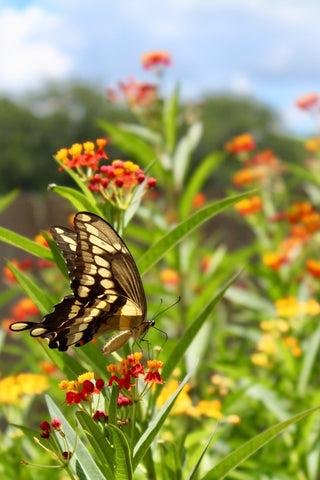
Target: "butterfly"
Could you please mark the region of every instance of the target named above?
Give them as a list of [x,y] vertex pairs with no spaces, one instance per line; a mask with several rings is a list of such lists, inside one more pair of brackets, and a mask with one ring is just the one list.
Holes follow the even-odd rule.
[[107,355],[122,347],[131,338],[136,341],[154,324],[154,320],[146,321],[147,307],[146,299],[140,275],[131,253],[123,241],[111,225],[97,215],[87,212],[78,212],[74,218],[74,230],[58,226],[51,227],[50,231],[55,241],[59,247],[65,260],[69,275],[72,293],[64,297],[61,302],[55,305],[53,312],[45,316],[42,322],[16,322],[10,325],[10,330],[15,331],[30,330],[30,335],[36,337],[47,338],[50,348],[57,348],[61,351],[65,351],[71,346],[78,347],[103,334],[120,330],[107,340],[102,352]]

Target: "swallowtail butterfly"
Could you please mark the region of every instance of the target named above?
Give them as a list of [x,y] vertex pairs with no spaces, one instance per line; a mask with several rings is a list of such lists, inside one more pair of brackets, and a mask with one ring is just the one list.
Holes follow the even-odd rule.
[[30,330],[30,336],[47,338],[50,348],[57,348],[61,351],[65,351],[71,346],[82,346],[95,337],[117,330],[121,330],[109,338],[103,348],[103,353],[107,355],[120,348],[131,338],[135,340],[142,336],[155,321],[146,321],[147,304],[141,279],[133,258],[124,242],[110,225],[97,215],[87,212],[78,212],[74,218],[74,230],[54,225],[50,230],[53,237],[60,249],[66,262],[70,279],[72,294],[66,295],[59,304],[55,306],[53,312],[45,316],[42,322],[15,322],[9,326],[12,331]]

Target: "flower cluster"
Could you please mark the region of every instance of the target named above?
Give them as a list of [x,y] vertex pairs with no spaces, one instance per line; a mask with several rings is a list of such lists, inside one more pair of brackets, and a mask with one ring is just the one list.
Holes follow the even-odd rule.
[[235,155],[245,152],[249,152],[255,149],[256,148],[256,144],[251,134],[247,133],[244,133],[233,138],[227,142],[226,142],[224,146],[225,148],[230,154]]
[[[239,416],[231,415],[225,418],[222,412],[222,402],[218,399],[203,399],[194,405],[189,393],[192,387],[188,384],[186,384],[179,395],[169,415],[186,415],[190,417],[197,418],[204,416],[211,418],[220,419],[224,418],[229,423],[233,423],[235,424],[240,422]],[[157,399],[156,404],[160,409],[170,397],[179,387],[179,382],[174,379],[170,379],[161,391]]]
[[289,350],[293,356],[298,358],[303,354],[297,338],[288,334],[291,327],[289,321],[281,318],[272,318],[272,319],[261,321],[260,326],[263,333],[258,342],[256,348],[256,352],[251,355],[251,359],[252,363],[258,366],[269,368],[273,366],[275,361],[281,359],[281,352],[284,350]]
[[84,401],[87,402],[95,394],[99,394],[104,387],[104,382],[102,379],[98,379],[93,383],[94,376],[94,372],[87,372],[87,373],[80,375],[76,381],[63,380],[59,385],[59,389],[66,390],[66,402],[69,406],[74,403],[79,404]]
[[21,405],[21,400],[25,395],[40,394],[44,391],[49,388],[49,384],[46,376],[38,374],[25,373],[21,373],[17,375],[12,375],[5,377],[0,380],[0,404],[17,405]]
[[303,110],[308,110],[315,109],[315,108],[319,109],[320,105],[320,101],[319,94],[315,92],[310,92],[312,93],[306,93],[299,97],[295,102],[297,107]]
[[[107,143],[106,139],[101,138],[96,140],[97,149],[93,142],[89,141],[85,142],[82,144],[78,143],[71,146],[71,148],[61,148],[56,154],[56,158],[64,165],[59,169],[67,168],[69,169],[76,168],[79,174],[82,176],[90,176],[92,172],[98,169],[98,166],[101,159],[109,159],[104,150]],[[86,175],[85,175],[84,168],[86,169]]]
[[105,200],[109,202],[116,207],[123,210],[127,209],[136,190],[137,186],[145,182],[145,191],[156,186],[156,179],[152,177],[147,178],[139,166],[131,161],[114,160],[111,165],[102,165],[97,173],[92,176],[88,185],[88,187],[91,191],[100,195]]
[[[70,448],[65,434],[62,427],[62,421],[58,418],[53,418],[50,423],[45,420],[41,422],[39,426],[41,431],[40,437],[47,440],[46,445],[40,442],[36,436],[33,440],[47,452],[51,453],[52,457],[58,461],[60,467],[67,467],[70,460],[73,454],[73,452]],[[51,436],[52,428],[56,433],[56,435],[59,435],[62,443],[62,449],[59,443],[56,439],[55,436]],[[33,465],[28,462],[25,461],[21,462],[25,465]]]
[[278,299],[275,303],[277,314],[280,317],[288,318],[289,317],[294,317],[302,315],[308,315],[312,316],[319,315],[320,311],[320,306],[319,302],[314,299],[310,299],[307,301],[299,302],[296,297],[292,296],[284,298]]
[[246,185],[262,184],[272,180],[277,175],[285,170],[284,166],[269,148],[268,149],[258,153],[254,156],[246,159],[243,163],[244,167],[235,173],[232,178],[233,184],[237,187],[242,187]]
[[157,85],[144,81],[137,81],[131,76],[125,81],[118,81],[118,91],[110,86],[107,90],[107,98],[110,103],[124,103],[133,109],[144,109],[152,107],[158,100],[158,89]]
[[235,206],[236,210],[243,216],[254,214],[258,212],[262,211],[262,202],[261,197],[255,195],[255,196],[250,197],[242,200],[236,203]]
[[163,67],[164,66],[170,66],[172,65],[171,54],[169,51],[163,50],[154,50],[146,52],[145,53],[141,55],[141,62],[144,68],[147,69],[156,68],[158,69]]
[[165,382],[162,379],[159,371],[163,366],[163,362],[156,360],[148,360],[147,363],[148,370],[146,372],[144,366],[139,362],[142,358],[142,352],[136,352],[121,360],[118,365],[116,364],[111,364],[107,366],[107,370],[111,375],[109,382],[110,387],[114,382],[118,384],[120,390],[124,389],[130,392],[140,374],[143,378],[146,384],[152,384],[157,383],[161,384]]

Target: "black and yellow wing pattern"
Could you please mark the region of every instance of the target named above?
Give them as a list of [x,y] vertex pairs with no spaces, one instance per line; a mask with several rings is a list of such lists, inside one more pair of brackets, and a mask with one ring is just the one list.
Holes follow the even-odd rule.
[[138,339],[155,322],[146,320],[147,308],[146,300],[141,278],[133,258],[126,245],[111,225],[98,216],[88,212],[78,212],[74,218],[74,230],[54,225],[50,230],[55,241],[59,247],[65,260],[68,269],[72,293],[64,297],[60,303],[55,306],[53,312],[45,316],[42,322],[15,322],[9,327],[13,331],[30,330],[30,336],[47,338],[50,348],[57,348],[61,351],[65,351],[71,346],[80,346],[85,344],[93,338],[109,332],[120,331],[108,339],[103,349],[104,354],[109,354],[121,347],[131,338]]

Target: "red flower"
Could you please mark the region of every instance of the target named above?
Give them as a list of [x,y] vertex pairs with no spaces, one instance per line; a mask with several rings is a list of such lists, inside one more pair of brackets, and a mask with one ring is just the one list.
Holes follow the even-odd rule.
[[58,418],[54,418],[51,420],[51,424],[54,429],[54,430],[59,431],[61,430],[61,420]]
[[144,53],[141,57],[141,61],[143,66],[145,69],[149,69],[154,67],[171,66],[172,63],[171,58],[171,54],[169,51],[163,50],[152,50],[154,51],[149,51]]

